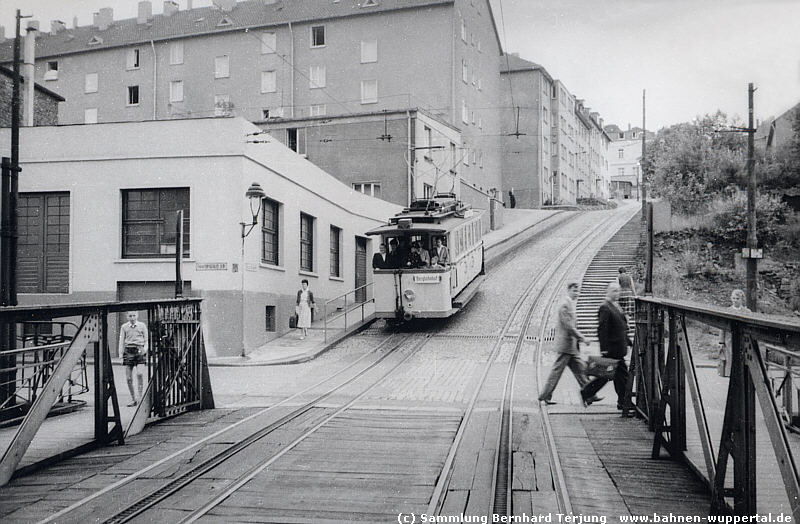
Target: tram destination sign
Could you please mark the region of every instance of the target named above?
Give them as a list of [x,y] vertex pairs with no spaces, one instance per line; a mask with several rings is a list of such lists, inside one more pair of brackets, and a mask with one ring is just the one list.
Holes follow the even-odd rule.
[[413,282],[416,283],[426,284],[429,283],[439,283],[441,280],[441,276],[437,274],[431,275],[427,275],[424,274],[420,275],[413,275]]

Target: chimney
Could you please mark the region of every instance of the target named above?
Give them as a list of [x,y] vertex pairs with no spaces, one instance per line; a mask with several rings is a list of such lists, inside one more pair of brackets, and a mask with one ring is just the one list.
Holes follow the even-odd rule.
[[138,3],[138,7],[137,24],[144,24],[152,20],[152,3],[149,1],[141,1]]
[[171,0],[165,0],[163,4],[163,16],[171,16],[179,10],[179,7],[177,3]]
[[93,25],[100,30],[106,30],[110,26],[113,21],[113,9],[108,7],[104,8],[100,8],[99,12],[93,14]]
[[66,25],[63,21],[57,20],[52,20],[51,23],[51,32],[50,30],[51,35],[55,35],[65,30],[66,30]]
[[228,12],[232,11],[236,4],[236,0],[213,0],[213,4],[217,7],[224,12]]
[[188,10],[192,10],[193,8],[193,0],[186,0],[186,9]]
[[73,22],[72,27],[74,28],[78,28],[78,17],[76,16],[73,17]]
[[28,29],[23,41],[23,56],[22,75],[24,80],[23,91],[22,118],[21,125],[29,127],[33,126],[34,122],[34,105],[35,95],[34,91],[35,81],[34,75],[35,49],[35,40],[39,25],[38,21],[29,21],[27,25]]
[[5,41],[5,27],[1,25],[0,26],[0,43]]

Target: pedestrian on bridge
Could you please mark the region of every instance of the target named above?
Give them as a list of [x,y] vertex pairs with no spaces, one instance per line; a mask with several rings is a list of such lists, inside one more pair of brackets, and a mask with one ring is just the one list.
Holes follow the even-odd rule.
[[[127,314],[128,321],[120,328],[119,353],[123,355],[123,362],[126,372],[126,379],[131,398],[131,402],[128,407],[136,406],[141,401],[143,393],[143,368],[146,364],[146,356],[148,345],[148,333],[146,325],[138,320],[138,312],[130,310]],[[135,371],[138,378],[138,401],[134,391],[133,377]],[[142,367],[138,367],[141,363]]]
[[[585,372],[585,363],[580,359],[579,342],[585,342],[585,337],[578,331],[575,308],[575,303],[580,291],[579,283],[573,282],[567,285],[567,294],[563,301],[558,308],[555,341],[555,348],[559,355],[554,363],[545,385],[538,398],[549,405],[555,404],[551,397],[553,392],[557,385],[564,370],[568,366],[582,389],[588,382]],[[591,399],[594,401],[602,399]]]
[[[629,346],[633,346],[628,334],[628,328],[626,316],[618,302],[620,295],[620,285],[616,282],[610,282],[606,292],[606,301],[598,308],[598,326],[597,330],[601,355],[607,358],[616,359],[617,363],[613,379],[614,386],[617,396],[617,409],[623,409],[626,386],[628,378],[628,370],[625,360]],[[582,389],[581,394],[585,404],[589,405],[594,402],[595,396],[610,379],[603,377],[597,377]]]

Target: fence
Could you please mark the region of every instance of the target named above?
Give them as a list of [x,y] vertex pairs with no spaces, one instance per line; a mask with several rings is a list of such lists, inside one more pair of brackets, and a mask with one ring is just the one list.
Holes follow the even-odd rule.
[[[119,312],[142,310],[146,312],[149,342],[147,391],[134,416],[130,427],[141,428],[147,422],[169,417],[188,410],[214,408],[202,336],[200,298],[59,305],[0,307],[0,324],[18,334],[18,348],[0,348],[0,382],[4,387],[0,389],[0,412],[7,419],[20,418],[19,427],[0,461],[0,485],[5,484],[11,477],[40,427],[56,404],[77,393],[76,387],[87,392],[86,354],[89,349],[93,358],[94,439],[58,456],[65,457],[114,442],[123,445],[126,431],[122,426],[109,347],[116,342],[108,339],[109,316]],[[82,386],[76,379],[76,371],[84,377]]]
[[[665,449],[672,458],[686,462],[706,483],[712,494],[711,514],[755,515],[757,510],[758,483],[780,476],[794,519],[800,518],[800,481],[786,427],[798,418],[792,404],[792,382],[800,356],[800,324],[773,320],[763,315],[749,314],[740,315],[729,310],[691,303],[639,296],[636,300],[636,330],[628,391],[635,400],[635,405],[627,405],[626,411],[635,410],[647,420],[650,428],[655,434],[652,455],[657,459]],[[694,362],[696,353],[719,340],[712,330],[722,330],[731,334],[730,375],[724,397],[698,380],[698,367]],[[708,406],[704,399],[707,394],[716,392],[725,406],[717,447],[709,427]],[[768,448],[774,455],[776,471],[758,472],[756,468],[772,464],[765,454],[757,458],[757,426],[772,446],[760,447],[762,453]],[[698,464],[687,451],[687,422],[693,422],[703,462]],[[756,416],[756,398],[759,403],[761,417]]]

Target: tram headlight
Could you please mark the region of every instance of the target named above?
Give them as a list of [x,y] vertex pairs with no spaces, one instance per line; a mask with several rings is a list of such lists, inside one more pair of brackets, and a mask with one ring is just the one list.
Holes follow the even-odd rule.
[[415,294],[413,290],[409,289],[408,289],[404,291],[403,295],[406,300],[410,302],[414,300],[415,298]]

